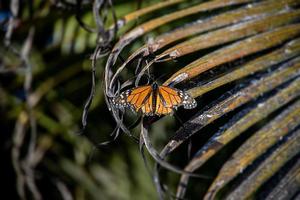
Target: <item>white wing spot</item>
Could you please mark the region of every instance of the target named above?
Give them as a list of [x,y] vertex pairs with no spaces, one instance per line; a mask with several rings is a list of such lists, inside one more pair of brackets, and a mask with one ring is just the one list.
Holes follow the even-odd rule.
[[185,109],[192,109],[196,107],[197,105],[197,103],[194,98],[193,98],[187,93],[183,93],[183,99],[182,104]]

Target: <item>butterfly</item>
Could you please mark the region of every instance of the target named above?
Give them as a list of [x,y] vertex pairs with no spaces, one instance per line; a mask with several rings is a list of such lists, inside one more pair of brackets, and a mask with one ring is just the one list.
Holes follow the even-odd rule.
[[159,115],[165,115],[172,114],[174,110],[181,106],[182,106],[186,109],[192,109],[196,107],[197,103],[194,98],[193,98],[187,93],[183,91],[167,86],[159,85],[155,82],[153,84],[142,86],[136,87],[122,92],[117,96],[112,99],[112,103],[114,107],[121,109],[126,108],[130,108],[136,112],[140,111],[144,114],[148,116]]

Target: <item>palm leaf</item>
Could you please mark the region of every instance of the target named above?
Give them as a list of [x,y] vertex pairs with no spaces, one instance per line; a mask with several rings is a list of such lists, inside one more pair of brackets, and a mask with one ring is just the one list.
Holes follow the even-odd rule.
[[[300,93],[300,20],[299,0],[218,0],[114,1],[86,1],[64,0],[47,2],[43,1],[27,2],[12,1],[2,5],[7,14],[0,12],[1,33],[0,94],[1,129],[5,132],[2,146],[8,148],[9,161],[3,163],[9,177],[7,185],[14,187],[12,199],[18,194],[19,198],[84,199],[152,199],[156,198],[201,199],[295,199],[299,198]],[[136,117],[113,108],[110,99],[124,89],[143,84],[143,77],[151,75],[157,78],[166,75],[158,80],[161,84],[174,86],[191,94],[199,102],[195,110],[177,110],[175,116],[145,117],[136,121]],[[139,140],[142,159],[138,153],[138,147],[123,137],[108,148],[95,150],[110,132],[114,142],[122,131]],[[81,133],[80,120],[85,128],[85,137],[74,133]],[[127,125],[134,121],[138,128]],[[89,70],[92,64],[92,82]],[[109,110],[115,120],[109,118]],[[90,99],[85,103],[90,90]],[[98,88],[104,88],[104,95]],[[150,170],[149,177],[146,168]]]
[[[177,198],[183,198],[186,192],[189,176],[196,176],[189,173],[198,170],[226,146],[231,145],[237,148],[229,160],[224,159],[218,175],[214,179],[204,198],[209,199],[215,199],[220,190],[223,189],[220,197],[233,198],[245,198],[265,192],[258,189],[263,187],[266,182],[300,152],[296,149],[299,144],[297,128],[300,122],[298,118],[297,101],[295,101],[299,96],[299,62],[297,46],[299,46],[299,24],[295,23],[299,20],[299,10],[291,8],[299,3],[295,1],[263,1],[255,3],[248,1],[223,2],[215,1],[208,1],[147,21],[120,37],[108,59],[106,66],[106,91],[109,96],[113,95],[118,87],[114,87],[116,80],[123,70],[136,60],[148,60],[147,64],[138,72],[138,78],[149,69],[156,70],[157,64],[175,59],[179,60],[176,64],[177,69],[163,84],[178,84],[196,98],[214,91],[220,96],[207,106],[199,110],[194,116],[188,117],[185,123],[172,136],[159,155],[150,141],[148,130],[153,120],[143,122],[141,136],[149,152],[158,163],[168,169],[182,174],[177,190]],[[203,13],[200,21],[184,21],[177,29],[155,36],[151,41],[144,45],[128,56],[127,60],[114,71],[112,67],[116,65],[116,59],[122,50],[140,36],[163,26],[173,27],[174,21],[196,13],[199,17],[203,11],[214,10],[223,7],[227,7],[211,17]],[[192,159],[188,161],[184,169],[180,169],[163,160],[168,156],[175,156],[173,152],[189,139],[193,140],[193,135],[201,133],[203,128],[203,133],[210,134],[211,139],[206,144],[194,147],[199,149]],[[232,141],[241,136],[246,130],[249,136],[248,128],[255,126],[259,128],[242,144],[237,144]],[[220,131],[215,134],[207,132],[204,128],[216,121],[221,121]],[[238,81],[239,85],[235,86],[222,94],[218,88]],[[206,81],[204,76],[210,72],[214,73]],[[252,163],[256,163],[257,170],[251,170]],[[226,114],[233,118],[226,123]],[[163,191],[159,182],[157,186],[159,192]],[[181,60],[190,63],[186,65],[181,64]],[[168,71],[175,71],[169,65]],[[230,62],[234,67],[226,67]],[[243,59],[236,64],[237,59]],[[236,179],[237,175],[244,177]],[[292,106],[285,106],[293,102]]]

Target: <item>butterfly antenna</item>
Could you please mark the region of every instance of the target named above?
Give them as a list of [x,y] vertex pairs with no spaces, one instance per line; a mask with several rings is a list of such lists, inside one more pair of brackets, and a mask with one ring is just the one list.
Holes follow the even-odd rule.
[[161,75],[157,78],[156,77],[156,81],[161,79],[167,75],[167,73],[165,73]]

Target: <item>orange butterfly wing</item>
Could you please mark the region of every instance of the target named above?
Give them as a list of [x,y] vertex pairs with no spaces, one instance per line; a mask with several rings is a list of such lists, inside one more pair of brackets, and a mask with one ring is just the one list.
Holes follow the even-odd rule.
[[165,115],[169,114],[173,112],[173,108],[171,107],[167,107],[164,105],[163,98],[161,98],[161,95],[157,95],[156,99],[156,103],[155,114],[158,115]]
[[[191,109],[197,106],[197,102],[189,94],[183,91],[179,90],[166,86],[158,86],[158,89],[156,93],[156,100],[154,98],[155,94],[151,85],[145,85],[147,86],[142,86],[127,90],[123,92],[117,97],[112,99],[112,103],[113,103],[115,107],[120,108],[130,107],[132,109],[136,112],[141,111],[146,115],[167,115],[173,112],[173,109],[177,109],[179,106],[183,105],[185,109]],[[155,107],[153,107],[154,101],[155,100]]]
[[193,98],[187,93],[183,91],[175,89],[170,87],[164,86],[159,86],[159,90],[158,94],[159,94],[161,100],[165,107],[170,108],[175,108],[175,109],[180,106],[183,105],[185,109],[191,109],[196,107],[197,105],[197,103],[194,98]]
[[129,94],[127,98],[127,102],[131,104],[135,108],[136,112],[142,107],[149,98],[149,96],[152,91],[152,90],[151,86],[143,86],[139,87],[132,89],[130,94]]
[[132,108],[135,112],[137,112],[141,109],[143,113],[147,115],[151,115],[153,112],[152,105],[153,105],[152,101],[153,101],[152,89],[151,85],[146,85],[148,86],[142,86],[127,90],[123,92],[117,97],[112,99],[113,104],[118,108],[123,108],[128,107]]
[[179,106],[182,102],[183,100],[181,96],[180,95],[180,91],[166,86],[160,86],[158,92],[158,96],[160,96],[160,99],[165,107],[171,108],[175,108]]
[[142,105],[141,109],[144,114],[147,115],[151,115],[155,114],[153,112],[153,94],[152,92],[146,102]]

